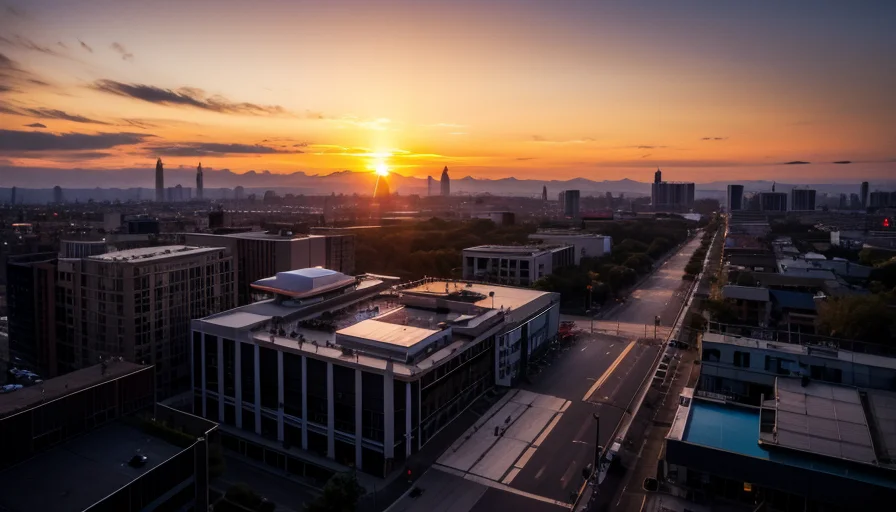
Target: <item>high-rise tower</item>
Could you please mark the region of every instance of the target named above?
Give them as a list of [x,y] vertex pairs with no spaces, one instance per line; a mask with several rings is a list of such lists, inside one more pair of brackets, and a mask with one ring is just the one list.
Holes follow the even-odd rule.
[[868,204],[869,192],[869,184],[867,181],[861,183],[860,195],[861,205],[862,208],[867,208]]
[[203,171],[201,165],[201,161],[197,168],[196,183],[197,195],[197,199],[202,200],[204,196],[203,195]]
[[164,173],[163,164],[160,158],[157,161],[155,171],[155,202],[164,202],[165,198],[164,179]]
[[450,178],[448,174],[448,170],[447,166],[445,166],[441,175],[440,181],[441,189],[441,196],[446,197],[450,196]]
[[654,183],[660,183],[662,180],[662,174],[660,169],[658,168],[654,176]]
[[427,196],[432,196],[432,192],[433,184],[434,180],[432,176],[427,176]]
[[543,202],[547,202],[547,191],[546,186],[543,186],[542,196],[542,200]]

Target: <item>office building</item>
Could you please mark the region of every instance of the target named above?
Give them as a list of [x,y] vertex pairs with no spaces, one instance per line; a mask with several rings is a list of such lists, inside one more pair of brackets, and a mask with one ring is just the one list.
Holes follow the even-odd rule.
[[17,187],[13,186],[11,189],[10,204],[15,205],[17,204]]
[[240,186],[238,186],[234,188],[234,199],[238,201],[245,199],[245,191],[244,187]]
[[849,199],[847,195],[848,194],[842,193],[840,194],[839,195],[839,200],[838,209],[841,210],[848,210],[849,208]]
[[245,305],[252,302],[252,291],[251,284],[256,281],[283,271],[320,266],[346,273],[354,272],[355,265],[355,235],[326,235],[328,236],[281,234],[255,231],[229,234],[214,234],[188,233],[184,235],[186,245],[214,247],[226,247],[234,257],[234,267],[236,274],[237,296],[237,305]]
[[862,208],[861,199],[859,195],[860,194],[852,193],[850,195],[850,205],[851,209],[857,210]]
[[451,192],[450,191],[450,178],[448,174],[448,169],[446,165],[442,172],[440,180],[440,192],[442,197],[449,197]]
[[57,253],[37,253],[10,257],[6,264],[9,347],[10,356],[17,366],[33,371],[44,377],[56,376],[56,337],[55,326],[56,304]]
[[546,186],[543,186],[542,195],[542,201],[546,203],[548,199],[548,194]]
[[580,214],[580,190],[566,190],[559,193],[560,210],[563,216],[569,218],[579,218]]
[[573,264],[578,265],[582,257],[599,258],[610,254],[612,250],[612,237],[604,235],[583,232],[574,230],[552,229],[543,229],[531,234],[527,237],[531,240],[547,244],[573,245],[575,255]]
[[745,209],[744,200],[744,185],[731,184],[727,186],[727,208],[729,212],[743,210]]
[[204,200],[204,185],[203,170],[200,162],[197,168],[196,180],[197,200]]
[[870,390],[781,376],[774,379],[772,390],[756,408],[698,396],[693,389],[685,389],[679,399],[679,408],[666,438],[662,468],[666,484],[671,486],[674,494],[734,510],[809,510],[824,511],[889,509],[896,498],[896,448],[893,417],[896,412],[896,393]]
[[160,158],[157,161],[155,171],[155,202],[164,202],[165,198],[164,175],[164,171],[163,164]]
[[795,188],[791,190],[790,211],[814,211],[816,208],[816,190],[810,189],[801,189]]
[[104,254],[108,249],[105,240],[60,240],[60,247],[59,258],[83,258],[96,255]]
[[190,320],[235,307],[236,296],[232,258],[227,248],[204,248],[184,246],[163,246],[113,252],[80,259],[60,259],[58,265],[58,297],[56,358],[59,372],[63,373],[95,364],[102,358],[121,356],[128,361],[155,365],[158,397],[164,398],[189,389],[189,332]]
[[868,204],[869,194],[869,182],[862,182],[860,188],[861,204],[862,208],[867,208]]
[[53,203],[58,205],[64,202],[63,192],[61,187],[57,185],[53,187]]
[[699,390],[722,395],[728,400],[759,406],[762,395],[772,397],[775,378],[784,375],[794,377],[806,376],[815,381],[855,387],[896,391],[896,359],[876,354],[868,348],[854,351],[818,345],[805,345],[728,335],[716,332],[705,332],[702,344],[702,359]]
[[433,180],[432,176],[427,176],[427,197],[431,197],[432,196],[433,184],[434,180]]
[[323,478],[348,466],[380,477],[398,468],[479,397],[495,385],[513,386],[521,377],[530,359],[545,349],[558,332],[560,295],[527,289],[430,279],[398,286],[395,279],[378,276],[350,277],[338,272],[317,268],[282,272],[253,284],[273,298],[193,321],[193,377],[194,413],[221,423],[221,441],[289,472]]
[[787,212],[787,194],[783,192],[761,192],[759,196],[760,202],[760,207],[761,211],[778,212]]
[[[215,423],[153,403],[153,368],[121,361],[113,360],[43,382],[39,385],[0,395],[0,510],[62,512],[88,510],[92,512],[135,512],[143,510],[208,510],[209,456],[210,439],[215,439]],[[166,426],[172,434],[164,435]]]
[[681,211],[690,209],[694,206],[695,184],[688,182],[670,182],[662,181],[662,172],[658,169],[655,173],[654,181],[651,185],[651,203],[655,211]]
[[543,277],[552,273],[557,269],[575,264],[576,254],[575,247],[571,245],[538,246],[513,246],[483,245],[464,249],[462,253],[463,261],[463,279],[493,282],[517,286],[528,286]]
[[478,212],[471,215],[471,218],[490,220],[497,225],[514,225],[516,220],[516,213],[511,211],[490,211],[486,212]]
[[896,203],[891,202],[891,200],[896,194],[884,191],[875,191],[870,193],[868,206],[871,208],[879,208],[896,207]]

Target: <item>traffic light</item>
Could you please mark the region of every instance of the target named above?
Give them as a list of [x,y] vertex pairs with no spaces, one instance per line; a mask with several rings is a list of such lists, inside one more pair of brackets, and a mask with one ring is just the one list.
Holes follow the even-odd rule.
[[886,228],[890,228],[892,225],[891,220],[888,218],[884,218],[882,222],[882,227]]

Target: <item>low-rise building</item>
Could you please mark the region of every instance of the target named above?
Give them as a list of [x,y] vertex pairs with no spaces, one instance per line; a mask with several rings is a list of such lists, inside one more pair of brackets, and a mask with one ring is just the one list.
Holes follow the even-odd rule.
[[101,364],[47,380],[41,384],[0,395],[0,510],[62,512],[88,510],[92,512],[135,512],[145,510],[208,510],[209,440],[216,428],[214,423],[154,404],[154,368],[113,359]]
[[495,385],[510,386],[518,382],[530,361],[546,348],[559,327],[559,295],[534,290],[456,281],[426,280],[398,286],[395,278],[371,275],[352,277],[330,270],[314,268],[280,273],[254,283],[255,289],[271,294],[273,298],[193,321],[193,393],[194,413],[222,423],[222,443],[293,473],[325,477],[348,466],[382,477],[419,450],[462,411]]
[[574,264],[578,265],[582,257],[599,258],[611,254],[612,248],[612,237],[603,235],[572,230],[561,230],[539,230],[535,233],[528,236],[530,240],[538,241],[548,244],[554,244],[573,245],[575,252]]
[[520,286],[528,286],[543,277],[552,273],[557,269],[575,264],[576,260],[576,251],[574,245],[558,245],[511,246],[485,245],[463,249],[463,279],[485,281]]
[[675,495],[688,496],[697,502],[741,507],[745,510],[882,510],[890,508],[896,496],[896,436],[893,419],[896,414],[896,393],[777,377],[757,408],[694,396],[694,389],[685,389],[679,400],[679,408],[665,442],[663,469],[666,483],[673,487]]

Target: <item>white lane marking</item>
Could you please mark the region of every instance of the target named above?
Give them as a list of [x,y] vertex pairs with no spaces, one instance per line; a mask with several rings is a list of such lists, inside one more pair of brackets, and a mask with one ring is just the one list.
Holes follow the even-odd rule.
[[584,352],[588,347],[588,345],[584,346],[580,351],[580,352]]

